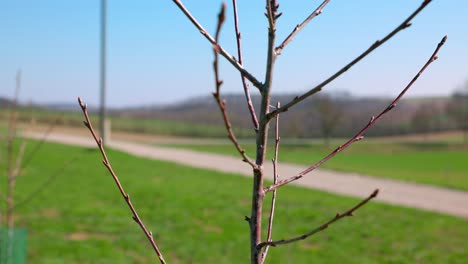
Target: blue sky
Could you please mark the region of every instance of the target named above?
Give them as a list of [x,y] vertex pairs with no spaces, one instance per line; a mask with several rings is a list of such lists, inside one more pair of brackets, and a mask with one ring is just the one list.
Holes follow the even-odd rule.
[[[99,103],[99,0],[62,1],[58,0],[26,1],[22,0],[9,1],[2,0],[0,6],[0,96],[12,96],[15,84],[14,80],[17,69],[21,69],[23,74],[22,101],[47,102],[73,102],[81,95],[90,105]],[[194,96],[208,95],[213,91],[212,48],[170,0],[142,0],[136,1],[108,0],[108,105],[114,106],[176,102]],[[448,42],[439,55],[440,59],[434,63],[410,92],[408,96],[448,95],[468,79],[468,1],[456,0],[435,0],[413,21],[413,25],[399,34],[325,89],[331,92],[347,90],[358,96],[392,96],[397,94],[425,62],[443,35],[448,34]],[[352,1],[332,0],[321,15],[314,20],[298,35],[277,60],[273,92],[299,93],[320,82],[359,54],[376,40],[382,38],[419,6],[422,1],[394,0],[390,1],[360,0]],[[240,25],[243,36],[244,66],[262,81],[265,66],[267,22],[263,14],[265,1],[238,0]],[[278,42],[285,38],[296,24],[302,21],[322,1],[279,1],[283,15],[278,21]],[[213,33],[220,1],[184,1],[184,3],[209,32]],[[238,73],[223,60],[220,66],[224,93],[242,92]],[[231,2],[228,0],[228,18],[222,32],[221,44],[232,54],[236,54]]]

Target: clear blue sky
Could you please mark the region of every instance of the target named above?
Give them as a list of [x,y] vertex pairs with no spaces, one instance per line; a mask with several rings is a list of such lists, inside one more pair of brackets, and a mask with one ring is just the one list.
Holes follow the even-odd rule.
[[[77,96],[82,96],[90,105],[99,102],[99,0],[66,1],[62,0],[12,1],[2,0],[0,6],[0,96],[12,96],[15,84],[14,79],[17,69],[21,68],[23,73],[22,101],[49,102],[74,102]],[[108,0],[108,106],[126,106],[138,104],[169,103],[195,96],[209,95],[213,89],[212,56],[211,47],[170,0]],[[435,0],[413,20],[413,24],[325,89],[330,91],[347,90],[358,96],[391,96],[398,93],[426,60],[442,37],[448,33],[449,39],[438,59],[414,87],[408,96],[448,95],[468,78],[468,0]],[[321,15],[309,24],[285,50],[277,61],[274,91],[298,93],[318,83],[356,56],[376,40],[384,36],[419,6],[422,0],[367,0],[347,1],[332,0]],[[262,80],[264,72],[267,21],[264,16],[264,1],[239,0],[240,25],[243,36],[245,67]],[[321,1],[284,1],[279,1],[283,15],[278,22],[278,41],[282,40],[296,24],[303,20]],[[220,1],[185,0],[185,4],[208,30],[213,33]],[[224,60],[221,66],[221,76],[224,80],[223,92],[242,92],[238,74]],[[223,29],[221,43],[232,55],[236,54],[230,3],[228,0],[228,19]]]

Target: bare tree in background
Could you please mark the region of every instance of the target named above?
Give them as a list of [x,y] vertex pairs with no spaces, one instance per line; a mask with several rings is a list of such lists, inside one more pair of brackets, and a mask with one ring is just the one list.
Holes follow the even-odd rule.
[[424,103],[419,106],[415,112],[412,118],[411,123],[417,133],[422,133],[427,141],[427,136],[432,132],[434,132],[437,128],[439,121],[440,112],[436,105],[432,102],[428,103]]
[[463,140],[464,144],[468,144],[468,79],[459,90],[457,90],[452,96],[446,107],[446,111],[451,120],[455,123],[456,127],[462,131],[463,135]]
[[[446,36],[442,39],[428,60],[396,98],[377,115],[371,117],[370,121],[356,134],[322,159],[304,170],[279,180],[278,155],[280,139],[279,132],[279,118],[282,113],[320,91],[331,82],[344,73],[399,32],[409,27],[411,20],[425,8],[431,1],[426,0],[396,28],[366,49],[354,59],[318,85],[289,101],[284,104],[271,102],[271,90],[273,82],[275,60],[300,31],[313,19],[322,13],[329,0],[324,1],[301,23],[297,25],[283,41],[277,43],[276,36],[276,24],[280,16],[278,0],[266,0],[266,21],[268,25],[268,43],[266,49],[265,78],[261,80],[243,66],[241,35],[238,22],[237,4],[236,0],[232,0],[232,6],[237,44],[237,57],[230,54],[219,44],[219,37],[225,18],[226,4],[222,4],[214,36],[210,35],[184,5],[180,0],[172,0],[196,28],[212,44],[214,57],[213,65],[215,84],[214,98],[218,105],[230,140],[242,158],[252,169],[253,174],[251,208],[250,216],[245,217],[250,229],[250,261],[255,264],[264,263],[270,247],[278,246],[298,241],[322,231],[337,221],[352,215],[358,209],[377,196],[379,189],[375,190],[358,204],[341,213],[331,214],[330,219],[305,233],[278,240],[273,240],[273,223],[277,193],[280,188],[303,177],[308,174],[355,142],[361,140],[366,131],[371,127],[384,115],[393,109],[402,97],[430,64],[437,59],[437,53],[445,42]],[[245,151],[237,139],[232,127],[227,111],[227,104],[221,96],[221,87],[223,83],[218,69],[219,55],[223,57],[239,72],[252,125],[256,138],[256,149],[255,158],[251,158]],[[136,222],[141,228],[151,244],[161,263],[165,262],[152,234],[144,225],[119,181],[105,153],[102,139],[97,136],[90,122],[86,105],[79,99],[80,105],[86,118],[85,125],[90,131],[99,148],[104,159],[104,164],[112,176],[122,196],[126,202]],[[268,144],[268,138],[271,122],[275,123],[274,151],[273,168],[274,172],[272,184],[268,184],[264,181],[265,177],[266,155]],[[265,198],[270,192],[271,200],[268,212],[268,223],[266,228],[262,227]],[[261,101],[259,105],[253,105],[250,95],[250,85],[260,93]]]
[[343,113],[342,109],[335,100],[328,95],[323,95],[316,101],[316,110],[317,112],[323,139],[326,147],[330,147],[330,139],[335,129],[339,126]]

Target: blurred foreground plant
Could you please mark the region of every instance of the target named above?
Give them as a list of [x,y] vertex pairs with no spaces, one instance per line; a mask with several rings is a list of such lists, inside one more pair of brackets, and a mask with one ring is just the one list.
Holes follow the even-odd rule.
[[[47,187],[57,176],[61,175],[63,171],[69,163],[67,162],[57,172],[46,177],[43,182],[29,193],[20,193],[23,197],[17,202],[15,198],[17,197],[15,189],[17,178],[22,175],[23,171],[38,152],[59,119],[56,119],[43,134],[40,140],[29,153],[25,157],[25,151],[29,143],[26,137],[21,137],[19,150],[15,151],[15,143],[19,138],[17,134],[18,130],[18,120],[19,102],[18,102],[21,86],[21,71],[17,71],[15,93],[13,100],[10,105],[9,114],[7,125],[7,134],[5,137],[5,154],[0,157],[6,159],[6,163],[2,160],[0,164],[5,167],[4,173],[7,183],[6,190],[0,190],[0,199],[6,204],[5,208],[4,217],[0,219],[0,227],[6,225],[6,237],[0,237],[0,263],[10,263],[14,262],[13,255],[15,220],[15,210],[21,206],[27,205],[30,201],[36,197],[38,193],[44,191]],[[30,130],[34,122],[32,116],[27,130]]]

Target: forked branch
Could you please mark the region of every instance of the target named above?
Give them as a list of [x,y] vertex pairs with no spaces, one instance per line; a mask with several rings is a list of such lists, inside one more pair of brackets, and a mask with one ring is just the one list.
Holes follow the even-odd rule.
[[[256,115],[255,109],[251,100],[249,84],[248,85],[247,80],[243,74],[241,72],[241,79],[244,90],[244,93],[246,98],[247,104],[250,114],[254,127],[255,131],[258,132],[259,126],[258,119]],[[241,66],[243,62],[242,55],[242,49],[241,34],[239,28],[238,22],[237,5],[237,1],[233,0],[233,10],[234,22],[236,37],[237,46],[238,54],[238,61]]]
[[75,157],[70,160],[65,162],[63,166],[54,173],[52,174],[38,186],[19,202],[15,202],[15,204],[13,208],[15,210],[27,204],[32,200],[34,199],[50,185],[58,176],[63,175],[65,171],[68,167],[70,164],[75,163],[78,159],[79,158]]
[[310,96],[322,90],[323,86],[324,87],[348,70],[372,52],[390,39],[399,32],[411,26],[410,21],[426,7],[432,0],[424,0],[420,7],[417,9],[397,27],[382,39],[377,41],[361,54],[330,77],[310,90],[303,94],[294,98],[294,99],[278,109],[269,113],[267,117],[269,120],[279,113],[287,111],[291,107],[304,100]]
[[394,100],[379,114],[375,117],[373,116],[366,126],[363,128],[354,136],[342,145],[337,148],[332,152],[324,158],[310,167],[296,175],[272,185],[264,189],[265,192],[271,191],[276,189],[279,187],[301,178],[305,175],[314,170],[333,157],[340,152],[349,147],[353,143],[362,139],[365,132],[370,128],[384,115],[390,111],[395,107],[398,102],[411,87],[425,70],[428,66],[438,58],[437,55],[440,49],[444,44],[447,39],[447,36],[444,36],[437,46],[435,50],[429,59],[420,70]]
[[213,66],[215,81],[216,90],[212,93],[217,103],[222,114],[223,119],[229,138],[237,150],[243,158],[243,160],[249,164],[254,168],[258,167],[251,158],[249,158],[244,149],[240,145],[237,139],[233,130],[232,131],[232,126],[226,110],[226,102],[221,97],[220,93],[220,89],[223,83],[219,76],[219,68],[218,64],[219,60],[219,56],[218,56],[220,48],[218,44],[220,32],[225,19],[225,10],[226,6],[223,2],[219,15],[218,13],[218,20],[215,37],[215,43],[213,46],[214,57]]
[[113,178],[122,196],[126,202],[129,208],[133,215],[133,219],[140,227],[145,234],[148,240],[153,248],[159,259],[162,264],[166,264],[162,254],[155,242],[153,236],[152,232],[148,230],[139,216],[130,199],[130,196],[125,191],[113,169],[109,161],[105,151],[102,138],[98,137],[92,126],[88,113],[87,109],[87,105],[83,103],[82,99],[78,96],[78,101],[83,113],[85,118],[84,125],[88,128],[94,139],[100,151],[103,158],[103,163]]
[[231,55],[225,50],[217,44],[217,42],[202,26],[188,10],[183,4],[180,0],[172,0],[186,16],[199,31],[210,43],[214,45],[218,45],[219,49],[219,53],[228,61],[246,78],[256,87],[260,90],[262,89],[262,83],[259,81],[248,71]]
[[288,239],[284,239],[275,241],[268,241],[260,243],[258,246],[259,249],[269,246],[275,246],[282,245],[294,242],[305,239],[313,235],[326,229],[332,224],[337,221],[341,219],[349,216],[353,216],[353,213],[358,209],[363,206],[371,200],[377,196],[379,190],[377,188],[372,194],[352,208],[342,213],[338,213],[330,220],[316,228],[302,235]]

